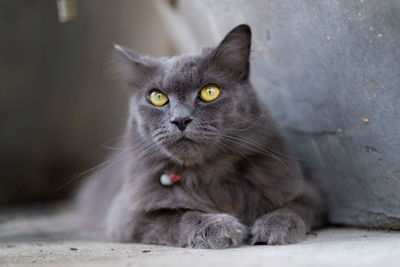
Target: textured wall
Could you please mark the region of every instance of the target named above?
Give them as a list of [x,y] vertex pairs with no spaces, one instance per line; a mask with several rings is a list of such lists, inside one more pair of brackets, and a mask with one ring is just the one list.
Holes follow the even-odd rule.
[[[297,1],[289,0],[238,0],[234,1],[186,0],[179,2],[175,9],[163,5],[160,9],[173,37],[183,34],[185,38],[174,38],[177,47],[182,51],[195,50],[204,45],[215,45],[229,29],[241,23],[249,23],[253,30],[252,81],[286,135],[298,157],[311,168],[315,178],[320,185],[329,206],[331,222],[363,226],[400,228],[400,26],[400,0],[348,0],[344,1],[328,0],[324,1],[310,0]],[[178,28],[173,27],[182,22]]]

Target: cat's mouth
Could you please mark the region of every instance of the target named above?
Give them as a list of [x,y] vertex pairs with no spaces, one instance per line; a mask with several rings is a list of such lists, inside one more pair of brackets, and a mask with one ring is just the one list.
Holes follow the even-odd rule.
[[173,143],[178,144],[195,144],[197,143],[193,140],[185,136],[182,136],[180,137]]
[[164,144],[164,148],[168,151],[169,154],[180,161],[187,163],[200,161],[204,152],[205,146],[199,142],[192,138],[185,135],[182,135],[177,137],[172,140],[170,138],[169,142]]
[[172,134],[170,135],[166,143],[168,147],[173,146],[178,146],[178,147],[198,145],[200,142],[201,144],[201,140],[202,139],[198,140],[197,136],[193,136],[193,135],[189,133],[181,132],[182,133]]

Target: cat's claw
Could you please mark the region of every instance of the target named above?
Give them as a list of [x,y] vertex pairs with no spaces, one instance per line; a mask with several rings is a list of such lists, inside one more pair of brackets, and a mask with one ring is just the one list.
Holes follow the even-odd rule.
[[188,246],[192,248],[211,249],[220,249],[232,247],[236,247],[241,245],[247,240],[249,235],[249,231],[247,227],[239,222],[235,217],[225,214],[209,214],[203,215],[204,219],[197,229],[193,231],[189,238],[188,242]]
[[306,228],[304,221],[294,212],[288,209],[280,209],[273,212],[267,214],[263,216],[256,220],[251,230],[252,237],[250,241],[252,245],[256,244],[279,245],[296,243],[303,240],[305,238]]

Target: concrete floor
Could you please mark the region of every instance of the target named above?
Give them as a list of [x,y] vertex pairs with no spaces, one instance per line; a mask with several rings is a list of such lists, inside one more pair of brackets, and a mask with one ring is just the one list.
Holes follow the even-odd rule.
[[399,266],[400,246],[400,232],[376,231],[370,231],[366,229],[342,228],[331,228],[317,231],[308,235],[306,240],[300,244],[281,246],[249,246],[238,248],[222,250],[197,250],[159,246],[136,244],[106,243],[86,240],[76,234],[74,214],[68,208],[39,208],[40,212],[30,208],[0,210],[0,266],[145,266],[199,266],[203,267],[222,266],[364,266]]

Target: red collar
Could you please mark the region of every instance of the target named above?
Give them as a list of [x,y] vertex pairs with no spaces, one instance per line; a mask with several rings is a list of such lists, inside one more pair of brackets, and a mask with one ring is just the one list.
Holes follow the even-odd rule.
[[182,178],[182,176],[177,174],[171,174],[169,175],[171,180],[174,184],[180,183]]

